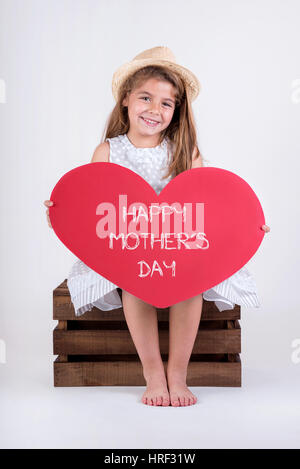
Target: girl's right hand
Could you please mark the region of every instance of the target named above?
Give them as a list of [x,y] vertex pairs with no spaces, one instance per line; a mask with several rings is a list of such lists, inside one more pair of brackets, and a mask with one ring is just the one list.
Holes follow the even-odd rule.
[[[49,215],[49,208],[47,208],[46,213],[47,220],[49,227],[53,229],[53,227],[52,227]],[[53,206],[53,202],[51,200],[47,200],[43,202],[46,207]]]

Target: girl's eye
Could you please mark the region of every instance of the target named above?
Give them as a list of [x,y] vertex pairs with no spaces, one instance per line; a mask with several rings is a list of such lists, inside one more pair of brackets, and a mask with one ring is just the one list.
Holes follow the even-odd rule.
[[[145,96],[146,97],[141,97],[141,99],[151,99],[149,97]],[[171,105],[167,103],[163,103],[169,107],[171,107]]]

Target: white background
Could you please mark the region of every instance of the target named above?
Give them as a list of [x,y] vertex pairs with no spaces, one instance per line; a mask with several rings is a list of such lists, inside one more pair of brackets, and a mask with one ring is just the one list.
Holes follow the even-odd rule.
[[[0,0],[0,72],[1,230],[0,234],[1,264],[1,406],[0,443],[2,447],[179,448],[223,447],[299,447],[300,437],[298,390],[300,382],[299,256],[300,56],[299,1],[260,0],[253,1],[151,0]],[[249,183],[261,201],[267,224],[272,228],[247,266],[255,278],[262,305],[260,309],[241,308],[243,388],[191,388],[198,398],[198,405],[187,408],[152,408],[138,402],[145,388],[100,388],[54,388],[52,370],[52,331],[56,324],[52,319],[52,292],[67,276],[75,257],[60,241],[46,223],[44,200],[49,198],[53,187],[62,175],[74,167],[90,162],[94,149],[101,140],[106,120],[115,103],[111,91],[111,80],[114,71],[141,51],[159,45],[170,47],[179,63],[192,70],[199,78],[202,88],[193,106],[197,124],[199,148],[210,165],[233,171]],[[127,427],[128,417],[132,423],[132,429]]]

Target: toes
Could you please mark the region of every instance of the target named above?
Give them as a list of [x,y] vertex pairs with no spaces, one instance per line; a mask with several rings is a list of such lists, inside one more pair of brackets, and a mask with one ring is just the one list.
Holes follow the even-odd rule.
[[143,396],[141,400],[144,404],[154,406],[168,406],[170,405],[170,401],[169,396],[162,395],[160,396],[155,396],[151,397],[147,396]]
[[176,406],[176,407],[180,405],[180,404],[179,400],[177,396],[172,396],[171,400],[171,404],[172,406]]
[[197,398],[194,396],[176,396],[172,395],[171,398],[171,405],[174,406],[189,406],[194,404],[197,402]]
[[179,399],[180,405],[183,406],[185,405],[185,397],[184,396],[180,396]]
[[170,404],[173,406],[189,406],[195,404],[197,401],[197,397],[190,391],[186,389],[182,390],[176,390],[170,391]]

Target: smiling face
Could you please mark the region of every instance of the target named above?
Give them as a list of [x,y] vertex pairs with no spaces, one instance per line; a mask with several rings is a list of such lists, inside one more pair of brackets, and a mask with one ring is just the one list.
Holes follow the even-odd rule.
[[130,124],[130,132],[132,136],[138,137],[145,137],[149,140],[153,139],[158,139],[161,132],[168,127],[172,119],[175,108],[175,88],[171,83],[154,78],[150,78],[137,88],[136,88],[124,99],[122,104],[128,107],[128,113]]

